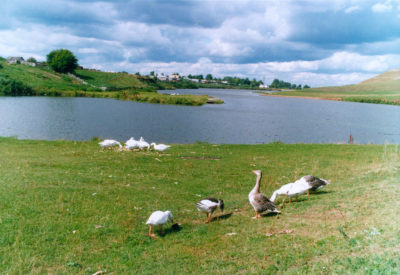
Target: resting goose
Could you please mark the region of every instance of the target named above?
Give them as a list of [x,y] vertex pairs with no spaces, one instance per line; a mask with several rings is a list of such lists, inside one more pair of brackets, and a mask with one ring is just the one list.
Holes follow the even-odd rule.
[[115,140],[111,139],[106,139],[101,142],[99,142],[99,145],[104,148],[108,148],[118,145],[121,149],[122,147],[121,143]]
[[253,170],[255,171],[251,171],[257,175],[256,184],[249,194],[248,196],[249,198],[250,203],[253,207],[256,213],[255,217],[253,217],[253,219],[257,219],[261,217],[259,213],[267,212],[280,213],[280,211],[276,208],[275,204],[268,199],[264,194],[260,193],[260,183],[262,175],[262,174],[261,170]]
[[173,224],[173,216],[171,212],[169,211],[164,211],[166,212],[160,211],[156,211],[152,213],[146,223],[146,225],[149,225],[149,234],[148,232],[149,237],[153,238],[157,237],[152,232],[152,227],[159,226],[162,232],[162,226],[170,220]]
[[203,199],[201,201],[196,204],[198,211],[206,213],[207,217],[207,221],[204,223],[209,223],[211,218],[212,213],[219,207],[221,212],[223,212],[224,207],[224,203],[222,199],[218,199],[211,197]]
[[139,141],[135,140],[132,136],[130,139],[125,142],[125,147],[128,149],[134,149],[139,147]]
[[141,137],[138,143],[138,148],[141,150],[145,148],[147,148],[149,151],[150,147],[149,143],[144,140],[143,137]]
[[157,152],[162,152],[171,147],[170,145],[160,144],[157,145],[157,144],[153,142],[152,144],[151,142],[151,146],[153,146],[154,150],[159,151]]

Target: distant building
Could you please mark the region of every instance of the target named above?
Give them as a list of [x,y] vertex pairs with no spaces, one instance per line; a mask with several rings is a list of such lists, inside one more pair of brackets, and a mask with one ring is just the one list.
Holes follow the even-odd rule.
[[168,80],[167,76],[161,75],[156,77],[159,79],[157,80],[163,81],[167,81]]
[[11,64],[22,64],[23,61],[24,63],[24,58],[22,57],[8,57],[7,60],[8,63]]
[[36,63],[33,62],[29,62],[25,61],[23,57],[8,57],[7,60],[8,63],[11,64],[21,64],[28,65],[34,67],[36,66]]
[[178,81],[180,78],[180,76],[176,74],[171,74],[173,75],[169,75],[168,78],[169,81]]
[[259,88],[264,89],[269,88],[269,86],[267,85],[261,84],[260,83]]

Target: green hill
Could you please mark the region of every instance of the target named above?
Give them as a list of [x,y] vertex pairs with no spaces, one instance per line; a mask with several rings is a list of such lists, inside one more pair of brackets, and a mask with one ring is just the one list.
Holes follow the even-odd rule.
[[280,96],[285,96],[308,97],[320,99],[325,99],[345,101],[388,104],[400,105],[400,69],[393,69],[357,84],[343,86],[327,87],[314,88],[297,91],[291,91],[279,93]]
[[105,97],[123,99],[145,102],[168,104],[200,105],[205,104],[209,100],[208,96],[183,95],[173,96],[157,93],[157,90],[175,88],[171,84],[158,81],[149,77],[129,74],[127,73],[114,73],[83,69],[76,70],[74,75],[57,73],[51,70],[46,65],[33,67],[21,64],[8,64],[4,58],[0,58],[0,95],[4,95],[19,96],[23,95],[34,96],[63,96],[94,97]]

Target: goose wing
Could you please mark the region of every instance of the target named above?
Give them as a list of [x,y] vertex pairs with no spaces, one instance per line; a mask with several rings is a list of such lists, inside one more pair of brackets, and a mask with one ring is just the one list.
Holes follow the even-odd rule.
[[218,206],[218,201],[215,199],[211,198],[207,198],[202,200],[196,204],[198,211],[203,212],[211,212],[211,213],[215,211]]
[[269,200],[264,194],[260,193],[256,194],[255,194],[253,198],[254,200],[254,206],[257,212],[261,212],[260,213],[265,211],[272,212],[279,212],[274,203]]

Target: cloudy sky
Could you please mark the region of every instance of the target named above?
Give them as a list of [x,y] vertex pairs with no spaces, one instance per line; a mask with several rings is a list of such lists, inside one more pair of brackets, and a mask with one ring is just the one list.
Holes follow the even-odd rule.
[[22,56],[26,58],[31,56],[43,61],[52,49],[67,48],[77,56],[81,66],[108,71],[125,71],[144,74],[154,71],[158,73],[205,74],[210,73],[221,78],[228,75],[261,79],[268,85],[275,77],[294,83],[316,86],[339,85],[357,83],[372,76],[393,68],[400,68],[400,0],[267,0],[263,1],[225,0],[116,0],[112,1],[80,0],[1,0],[0,17],[0,56]]

